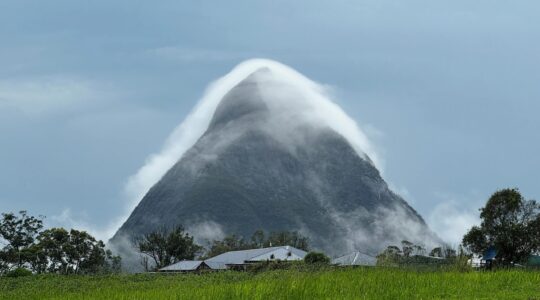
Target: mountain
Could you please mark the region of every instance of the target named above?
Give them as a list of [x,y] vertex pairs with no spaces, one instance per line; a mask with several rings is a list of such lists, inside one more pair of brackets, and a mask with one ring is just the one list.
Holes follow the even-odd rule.
[[379,172],[367,155],[358,152],[346,138],[314,114],[315,104],[292,83],[282,79],[270,69],[261,67],[236,85],[221,99],[205,132],[198,140],[166,173],[146,194],[113,238],[112,242],[151,231],[160,226],[182,224],[188,228],[199,228],[204,225],[212,226],[213,230],[229,234],[238,234],[248,238],[257,228],[268,231],[297,230],[309,237],[314,247],[335,255],[358,249],[376,253],[390,243],[398,243],[404,239],[425,243],[437,241],[437,237],[431,232],[420,215],[399,196],[391,191]]

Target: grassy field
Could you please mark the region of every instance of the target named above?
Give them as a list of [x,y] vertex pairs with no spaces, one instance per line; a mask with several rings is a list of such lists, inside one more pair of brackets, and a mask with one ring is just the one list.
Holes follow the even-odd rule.
[[201,275],[164,275],[156,274],[93,276],[38,276],[15,278],[0,278],[0,299],[531,299],[540,299],[540,272],[526,271],[469,272],[443,271],[418,271],[398,269],[374,268],[357,268],[355,269],[333,269],[312,272],[291,270],[278,270],[256,274],[250,273],[226,272]]

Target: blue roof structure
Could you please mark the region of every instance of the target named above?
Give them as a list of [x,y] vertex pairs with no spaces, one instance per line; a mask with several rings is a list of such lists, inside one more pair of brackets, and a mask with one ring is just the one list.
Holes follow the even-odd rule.
[[488,260],[493,260],[496,256],[498,251],[497,250],[494,246],[490,246],[483,254],[482,259],[487,261]]

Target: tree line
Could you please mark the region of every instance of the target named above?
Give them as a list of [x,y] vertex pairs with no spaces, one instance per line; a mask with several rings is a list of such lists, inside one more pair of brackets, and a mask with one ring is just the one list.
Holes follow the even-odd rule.
[[[121,272],[121,257],[106,249],[104,242],[95,238],[87,232],[74,229],[67,230],[59,227],[44,229],[43,218],[29,215],[25,210],[18,213],[3,213],[0,222],[0,275],[15,271],[27,270],[29,272],[39,274],[45,273],[66,274],[90,274],[116,272]],[[237,235],[229,235],[220,240],[213,240],[207,248],[197,244],[193,236],[186,232],[183,226],[178,225],[171,228],[161,227],[149,233],[136,237],[133,242],[141,257],[141,262],[146,271],[153,271],[172,264],[182,260],[203,259],[215,256],[230,251],[288,245],[308,251],[309,247],[309,240],[297,232],[283,231],[266,233],[261,230],[256,230],[250,239],[245,239]]]
[[[540,254],[540,204],[533,200],[526,200],[517,189],[503,189],[494,193],[480,211],[481,224],[470,229],[464,237],[458,251],[446,246],[437,247],[428,252],[424,247],[405,240],[401,242],[401,247],[394,245],[389,246],[377,256],[378,264],[397,264],[417,262],[419,257],[430,257],[450,259],[461,259],[483,254],[489,249],[496,249],[495,263],[502,266],[523,265],[532,254]],[[121,258],[105,248],[105,244],[84,231],[60,228],[43,229],[43,217],[29,216],[25,210],[18,213],[3,213],[0,222],[0,275],[18,269],[26,269],[36,273],[85,274],[104,272],[119,272],[121,267]],[[306,251],[310,250],[309,239],[296,231],[266,232],[257,229],[249,239],[236,235],[229,235],[220,240],[211,241],[206,248],[196,243],[194,238],[181,225],[170,228],[163,227],[138,237],[133,241],[136,249],[141,255],[141,262],[146,270],[155,270],[182,260],[205,259],[230,251],[289,245]]]
[[26,211],[21,211],[17,214],[13,213],[3,213],[0,222],[0,275],[17,270],[26,270],[36,273],[79,274],[92,274],[104,272],[119,272],[121,267],[121,256],[114,256],[110,250],[105,249],[105,244],[101,241],[96,239],[87,232],[74,229],[55,228],[43,229],[43,217],[36,217],[28,215]]
[[[457,258],[462,260],[475,256],[481,258],[491,249],[496,254],[492,262],[494,266],[507,267],[517,265],[526,265],[532,255],[540,255],[540,204],[534,200],[526,200],[516,188],[499,190],[490,196],[484,207],[480,209],[480,225],[474,226],[465,234],[457,251],[448,246],[438,247],[431,250],[428,256],[436,258],[446,258],[453,260]],[[393,245],[389,246],[381,253],[377,257],[379,264],[388,265],[405,264],[418,261],[418,258],[428,254],[424,247],[404,240],[401,247]]]

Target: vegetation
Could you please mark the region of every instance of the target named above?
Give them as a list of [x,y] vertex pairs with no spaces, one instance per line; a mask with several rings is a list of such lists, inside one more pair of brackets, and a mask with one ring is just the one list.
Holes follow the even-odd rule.
[[3,213],[0,222],[0,237],[4,242],[5,246],[0,250],[0,261],[2,261],[1,267],[6,271],[12,268],[22,268],[25,264],[30,262],[36,254],[35,243],[36,237],[41,229],[43,228],[43,223],[42,219],[27,215],[27,211],[21,211],[18,216],[13,213]]
[[[540,299],[540,272],[529,269],[500,269],[495,272],[473,271],[467,261],[469,257],[465,252],[480,253],[494,246],[498,251],[497,259],[505,265],[538,258],[530,255],[540,250],[540,206],[534,201],[525,201],[516,189],[507,189],[496,192],[481,211],[482,224],[471,229],[463,239],[464,249],[460,246],[459,251],[443,246],[428,250],[404,239],[399,246],[389,245],[377,258],[377,267],[338,267],[329,264],[330,259],[323,253],[309,252],[302,262],[267,261],[251,265],[246,272],[225,271],[200,274],[104,274],[102,270],[111,270],[120,266],[120,259],[104,249],[104,244],[83,231],[54,228],[43,230],[42,220],[25,214],[3,214],[0,223],[0,270],[0,299],[267,299],[327,299],[331,298],[348,299],[431,299],[435,298],[466,299]],[[136,239],[136,245],[148,264],[159,268],[183,259],[193,259],[204,251],[180,225],[169,230],[164,228]],[[233,235],[212,243],[206,255],[213,256],[227,251],[283,245],[288,245],[308,250],[308,239],[295,232],[276,232],[267,234],[258,229],[249,240]]]
[[480,217],[482,221],[480,226],[473,226],[463,238],[463,245],[472,252],[476,254],[481,254],[491,247],[497,249],[496,263],[507,266],[516,263],[525,263],[530,258],[531,254],[540,252],[540,204],[533,200],[525,200],[517,189],[503,189],[493,194],[487,202],[484,208],[480,209],[481,212]]
[[323,253],[319,252],[309,252],[304,258],[305,263],[310,264],[329,264],[330,262],[330,258]]
[[62,228],[51,228],[43,231],[43,219],[28,215],[26,211],[21,211],[18,215],[11,213],[3,213],[0,222],[0,241],[4,241],[0,251],[0,274],[4,273],[15,276],[30,272],[38,273],[83,274],[116,271],[120,270],[120,257],[112,255],[110,251],[106,250],[103,242],[97,240],[86,232],[73,229],[69,231]]
[[176,299],[537,299],[540,294],[540,273],[520,270],[512,270],[493,272],[419,271],[397,268],[326,268],[318,271],[278,270],[254,274],[245,272],[222,272],[199,275],[168,275],[152,274],[96,276],[68,276],[48,275],[14,278],[0,278],[0,299]]
[[20,267],[6,273],[5,276],[8,277],[16,277],[31,276],[32,274],[32,272],[30,270]]
[[430,257],[426,256],[426,250],[423,246],[414,244],[404,239],[401,243],[401,247],[393,245],[388,246],[386,249],[377,256],[377,265],[384,266],[391,266],[415,263],[424,263],[443,262],[439,259],[451,259],[456,257],[456,251],[448,247],[439,247],[435,248],[430,251]]
[[[182,226],[176,226],[171,229],[163,227],[153,232],[144,235],[136,239],[135,244],[138,250],[142,255],[142,263],[146,271],[156,270],[175,263],[182,260],[192,260],[201,252],[203,248],[194,242],[194,238],[187,233]],[[150,263],[147,259],[151,259]]]

